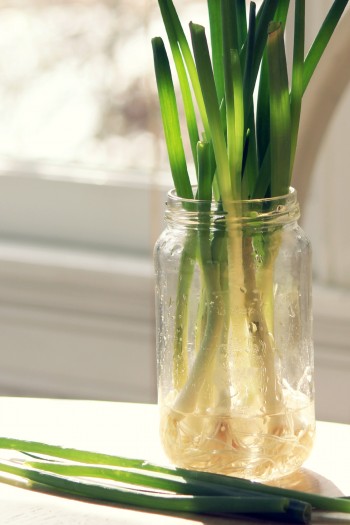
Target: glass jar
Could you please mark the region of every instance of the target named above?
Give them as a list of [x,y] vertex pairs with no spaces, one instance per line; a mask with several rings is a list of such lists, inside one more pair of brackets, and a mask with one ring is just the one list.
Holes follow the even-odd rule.
[[178,198],[174,190],[169,192],[166,210],[166,228],[155,245],[158,393],[161,421],[161,438],[166,453],[174,464],[185,468],[210,471],[257,480],[271,480],[289,474],[299,468],[310,453],[315,429],[311,295],[311,250],[309,241],[297,223],[300,213],[295,189],[291,189],[288,195],[276,198],[229,203],[229,212],[216,202],[194,201]]

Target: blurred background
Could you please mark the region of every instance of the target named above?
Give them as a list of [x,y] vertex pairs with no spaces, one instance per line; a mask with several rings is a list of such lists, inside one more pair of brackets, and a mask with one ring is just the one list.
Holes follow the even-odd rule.
[[[0,395],[16,395],[100,399],[146,402],[156,402],[155,342],[152,249],[163,226],[164,200],[171,184],[158,105],[150,41],[153,36],[164,34],[156,0],[0,0]],[[319,79],[311,83],[306,96],[294,181],[302,204],[302,222],[314,247],[314,306],[317,418],[350,423],[350,408],[346,401],[350,394],[350,244],[347,212],[349,115],[350,103],[350,13],[347,12],[319,69]],[[332,1],[307,1],[307,42],[313,39]],[[186,21],[206,22],[205,0],[176,0],[176,5]],[[287,48],[291,51],[287,26]]]

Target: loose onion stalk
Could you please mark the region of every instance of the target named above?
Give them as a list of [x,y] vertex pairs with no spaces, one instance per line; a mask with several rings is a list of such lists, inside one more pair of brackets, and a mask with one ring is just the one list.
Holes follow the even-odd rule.
[[[204,27],[191,22],[190,29],[193,54],[172,0],[158,0],[179,79],[198,189],[196,195],[192,193],[180,128],[177,105],[170,67],[163,39],[157,37],[152,40],[156,76],[163,122],[171,169],[177,194],[181,198],[197,200],[209,210],[216,206],[225,216],[222,230],[210,236],[210,220],[206,232],[188,234],[180,265],[175,321],[173,381],[176,396],[168,427],[176,427],[178,420],[188,416],[188,426],[193,425],[193,436],[197,433],[198,420],[190,416],[208,403],[213,415],[216,405],[220,414],[213,426],[222,429],[220,418],[225,408],[230,409],[230,378],[220,380],[208,395],[204,386],[213,383],[213,371],[219,347],[226,346],[226,359],[254,364],[254,358],[245,352],[252,345],[263,349],[264,390],[259,377],[252,375],[249,386],[251,407],[263,406],[266,414],[282,414],[269,424],[269,435],[282,435],[289,427],[282,387],[277,375],[278,357],[274,348],[273,325],[273,272],[279,246],[278,226],[266,237],[264,251],[258,236],[246,236],[237,224],[241,211],[240,201],[287,195],[290,186],[298,134],[302,96],[329,40],[349,0],[335,0],[308,54],[304,59],[305,0],[296,0],[294,24],[294,47],[291,83],[289,87],[284,40],[284,30],[290,1],[264,0],[258,12],[254,2],[250,2],[248,20],[241,0],[208,0],[211,53]],[[195,263],[200,267],[202,292],[197,323],[197,352],[193,365],[189,368],[187,356],[188,305]],[[252,101],[257,82],[259,95],[257,105]],[[262,263],[257,267],[254,258],[257,253]],[[196,119],[195,102],[199,106]],[[237,392],[243,399],[246,392]],[[195,146],[196,136],[201,137]]]
[[[170,483],[165,482],[151,483],[143,477],[132,474],[126,477],[123,472],[120,477],[116,470],[70,465],[49,465],[37,462],[25,467],[0,462],[0,470],[4,472],[30,480],[28,487],[38,491],[84,498],[100,501],[150,509],[157,511],[198,513],[203,514],[276,514],[279,518],[284,515],[289,516],[290,511],[297,516],[301,523],[307,523],[310,512],[309,505],[282,497],[271,497],[267,498],[254,495],[212,495],[210,490],[204,490],[200,494],[174,493],[174,490],[179,490],[179,486],[176,482]],[[86,476],[92,478],[96,477],[110,481],[118,481],[127,478],[127,483],[133,485],[137,484],[137,488],[131,488],[117,487],[89,482],[79,479]],[[155,492],[148,490],[155,485],[160,485]],[[173,493],[168,492],[168,485]]]
[[[34,490],[49,493],[149,509],[157,511],[184,512],[230,516],[238,514],[298,523],[309,523],[311,516],[311,508],[328,511],[350,513],[350,501],[342,498],[333,498],[265,485],[227,476],[162,466],[142,460],[122,457],[34,442],[0,437],[0,449],[12,450],[22,454],[14,461],[0,461],[0,472],[16,477],[1,476],[3,481]],[[24,480],[22,485],[17,479]],[[95,483],[90,479],[99,479]]]

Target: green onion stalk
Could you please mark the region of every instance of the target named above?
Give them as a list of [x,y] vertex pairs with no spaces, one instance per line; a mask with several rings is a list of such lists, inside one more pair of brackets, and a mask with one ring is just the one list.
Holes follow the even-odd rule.
[[[253,345],[261,350],[262,367],[253,366],[249,389],[238,393],[254,409],[263,405],[267,414],[277,415],[268,422],[268,434],[279,437],[287,433],[291,422],[286,414],[283,387],[278,376],[278,359],[274,339],[274,299],[273,282],[274,266],[281,244],[280,226],[276,225],[265,235],[254,230],[254,216],[251,217],[251,228],[244,232],[239,223],[246,201],[268,199],[273,203],[275,198],[286,196],[290,191],[303,95],[326,46],[347,4],[347,0],[335,0],[308,53],[304,51],[305,28],[305,0],[295,0],[293,56],[290,80],[288,74],[284,38],[290,0],[264,0],[259,9],[251,2],[247,13],[244,0],[207,0],[210,39],[204,27],[193,22],[189,23],[190,41],[186,35],[172,0],[158,0],[179,82],[192,158],[187,160],[182,136],[178,106],[168,54],[162,37],[152,39],[155,70],[165,137],[176,194],[183,199],[188,210],[210,213],[213,209],[225,218],[212,234],[209,221],[196,232],[191,230],[187,235],[180,264],[176,305],[173,356],[173,382],[176,393],[166,431],[172,432],[184,418],[192,434],[201,433],[205,425],[216,429],[215,440],[230,440],[237,449],[240,445],[235,431],[257,433],[258,428],[241,427],[237,420],[231,427],[224,418],[231,403],[229,361],[253,365],[256,358],[247,351]],[[188,328],[189,302],[195,263],[200,267],[201,291],[197,317],[196,356],[190,367],[188,355]],[[195,417],[203,408],[217,406],[221,415],[210,424]],[[225,349],[221,377],[214,378],[219,346]],[[191,186],[188,160],[194,168],[196,187]]]
[[151,510],[158,512],[166,512],[220,515],[224,517],[245,516],[249,518],[273,520],[279,522],[308,524],[311,520],[313,508],[319,511],[350,513],[350,501],[345,498],[335,498],[267,485],[242,479],[205,472],[163,466],[140,459],[124,457],[58,446],[39,442],[0,437],[0,450],[5,451],[12,451],[12,460],[7,460],[2,457],[0,461],[0,481],[34,491],[79,499]]

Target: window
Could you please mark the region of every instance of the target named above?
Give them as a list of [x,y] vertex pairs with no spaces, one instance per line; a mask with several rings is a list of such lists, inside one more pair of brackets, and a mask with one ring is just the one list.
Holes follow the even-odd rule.
[[[164,34],[157,3],[150,0],[53,0],[24,0],[20,2],[0,2],[0,74],[0,329],[1,366],[0,377],[0,394],[88,397],[134,401],[155,401],[155,373],[152,247],[163,225],[163,210],[166,191],[171,184],[159,113],[150,40],[153,35]],[[177,5],[198,18],[201,0],[178,0]]]
[[[155,401],[155,376],[152,247],[161,229],[165,194],[171,183],[158,106],[150,41],[152,36],[164,34],[157,3],[152,0],[17,0],[0,2],[0,280],[0,346],[1,350],[0,393],[71,397],[88,397],[137,401]],[[322,144],[323,153],[315,169],[321,172],[308,207],[304,209],[305,227],[313,240],[315,257],[315,330],[321,383],[326,384],[325,370],[347,370],[349,293],[349,251],[345,240],[348,229],[341,210],[346,209],[343,160],[337,169],[339,176],[337,199],[341,204],[333,209],[330,238],[325,235],[319,219],[319,191],[326,197],[336,162],[347,155],[339,149],[339,140],[332,138]],[[187,19],[206,23],[205,0],[176,0],[176,5]],[[308,27],[313,37],[331,1],[307,3]],[[322,405],[328,409],[319,415],[331,419],[333,408],[326,406],[330,390],[322,388]],[[335,358],[329,358],[333,349],[329,331],[337,333]],[[298,189],[302,198],[306,185],[297,175]],[[329,252],[340,254],[332,262],[337,268],[330,267]],[[334,417],[350,421],[350,415],[341,413]],[[343,380],[334,371],[334,381],[343,386]],[[336,122],[337,134],[348,125]],[[332,158],[335,140],[338,152],[337,159]],[[337,113],[349,114],[348,108]]]
[[1,2],[0,21],[3,29],[0,38],[0,170],[0,331],[2,367],[0,374],[0,393],[81,397],[148,401],[155,398],[152,245],[162,226],[162,211],[166,186],[157,181],[157,174],[165,163],[152,63],[150,37],[160,23],[156,5],[146,0],[136,0],[131,4],[125,0],[107,1],[25,0],[21,2]]

